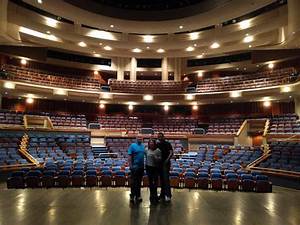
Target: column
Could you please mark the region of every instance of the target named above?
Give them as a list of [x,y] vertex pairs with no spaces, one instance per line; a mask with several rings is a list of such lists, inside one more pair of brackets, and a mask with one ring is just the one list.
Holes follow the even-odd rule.
[[300,15],[299,11],[300,7],[300,1],[298,0],[288,0],[288,34],[291,35],[294,33],[292,32],[296,32],[300,30]]
[[131,60],[131,65],[130,76],[130,80],[132,81],[136,81],[136,75],[137,61],[135,57],[132,57]]
[[118,57],[117,60],[117,80],[124,80],[124,73],[125,69],[124,66],[125,68],[124,58]]
[[162,60],[162,64],[161,68],[162,74],[162,81],[167,81],[168,79],[168,61],[167,57],[164,57]]
[[2,109],[2,95],[0,93],[0,109]]
[[295,112],[299,117],[300,115],[300,96],[295,96],[294,98],[294,102]]
[[181,58],[174,58],[174,81],[179,81],[181,80],[182,70],[182,62]]

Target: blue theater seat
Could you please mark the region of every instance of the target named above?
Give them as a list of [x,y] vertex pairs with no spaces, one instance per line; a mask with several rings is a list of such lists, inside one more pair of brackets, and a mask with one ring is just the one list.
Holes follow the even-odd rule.
[[87,170],[86,173],[86,186],[89,187],[93,187],[98,185],[98,181],[97,174],[96,170]]
[[71,179],[70,176],[70,172],[68,171],[61,171],[56,178],[56,186],[59,187],[60,187],[64,188],[70,186]]
[[71,178],[73,188],[74,187],[79,187],[84,186],[84,180],[85,182],[84,176],[84,172],[81,170],[76,170],[72,173]]
[[180,186],[180,173],[176,171],[170,171],[170,186],[174,188],[179,188]]
[[204,189],[208,189],[209,181],[209,176],[207,171],[205,172],[199,172],[198,175],[198,188]]
[[226,179],[227,190],[233,191],[237,191],[239,188],[239,182],[238,175],[234,173],[228,173],[225,175]]
[[102,172],[101,170],[100,182],[100,186],[104,187],[108,187],[112,186],[112,179],[113,175],[111,171],[109,170],[103,170]]
[[184,186],[187,188],[195,188],[196,186],[196,180],[197,182],[196,173],[194,172],[186,172],[184,175]]
[[55,180],[56,170],[45,170],[43,173],[43,175],[41,179],[42,181],[42,187],[50,188],[55,186]]
[[241,190],[246,191],[253,191],[255,186],[255,182],[252,175],[250,174],[244,174],[242,175],[241,176]]
[[13,172],[7,180],[7,188],[24,188],[25,186],[25,182],[24,178],[25,172],[21,171],[15,171],[17,172]]
[[26,174],[25,178],[26,186],[29,188],[36,188],[41,186],[41,175],[42,175],[41,171],[37,170],[32,170],[34,171],[30,171]]
[[126,182],[126,180],[125,171],[119,170],[115,172],[114,180],[115,184],[115,186],[120,187],[121,187],[125,186]]
[[222,176],[221,173],[212,173],[211,176],[211,188],[215,190],[222,190],[223,186]]
[[256,187],[255,185],[256,192],[272,192],[272,183],[269,181],[268,176],[262,175],[257,175],[256,178]]

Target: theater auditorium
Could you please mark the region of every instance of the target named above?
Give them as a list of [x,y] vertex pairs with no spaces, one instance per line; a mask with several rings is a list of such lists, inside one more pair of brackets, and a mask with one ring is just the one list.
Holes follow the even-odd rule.
[[300,225],[300,0],[0,0],[0,225],[93,225],[175,225],[184,224],[199,225]]

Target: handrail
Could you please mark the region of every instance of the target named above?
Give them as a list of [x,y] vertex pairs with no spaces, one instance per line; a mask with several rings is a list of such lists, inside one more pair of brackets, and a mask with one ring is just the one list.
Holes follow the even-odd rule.
[[271,156],[271,152],[270,150],[264,154],[260,157],[255,160],[249,164],[248,163],[247,168],[251,169],[253,167],[257,165],[264,160]]
[[268,118],[265,123],[265,129],[264,127],[263,137],[266,137],[267,134],[269,129],[270,124],[270,120]]
[[289,171],[277,169],[270,168],[254,167],[250,169],[252,170],[261,171],[266,174],[269,174],[278,176],[289,177],[293,178],[300,179],[300,172]]
[[242,131],[248,122],[247,118],[245,121],[244,119],[244,121],[240,127],[237,133],[236,132],[236,136],[239,136]]

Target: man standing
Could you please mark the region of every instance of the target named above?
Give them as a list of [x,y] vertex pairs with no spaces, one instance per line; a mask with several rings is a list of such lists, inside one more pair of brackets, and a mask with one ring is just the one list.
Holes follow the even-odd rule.
[[135,202],[140,202],[142,201],[141,194],[141,184],[144,173],[144,159],[145,149],[144,145],[141,140],[143,140],[141,136],[137,136],[136,141],[137,142],[133,143],[129,146],[128,152],[129,158],[128,156],[129,165],[131,172],[131,188],[130,201],[134,203]]
[[171,190],[169,177],[170,165],[170,160],[173,155],[173,149],[171,145],[168,141],[165,140],[164,134],[160,132],[158,135],[158,138],[159,142],[157,147],[161,150],[161,161],[160,172],[161,190],[160,199],[166,202],[170,202],[171,200]]

